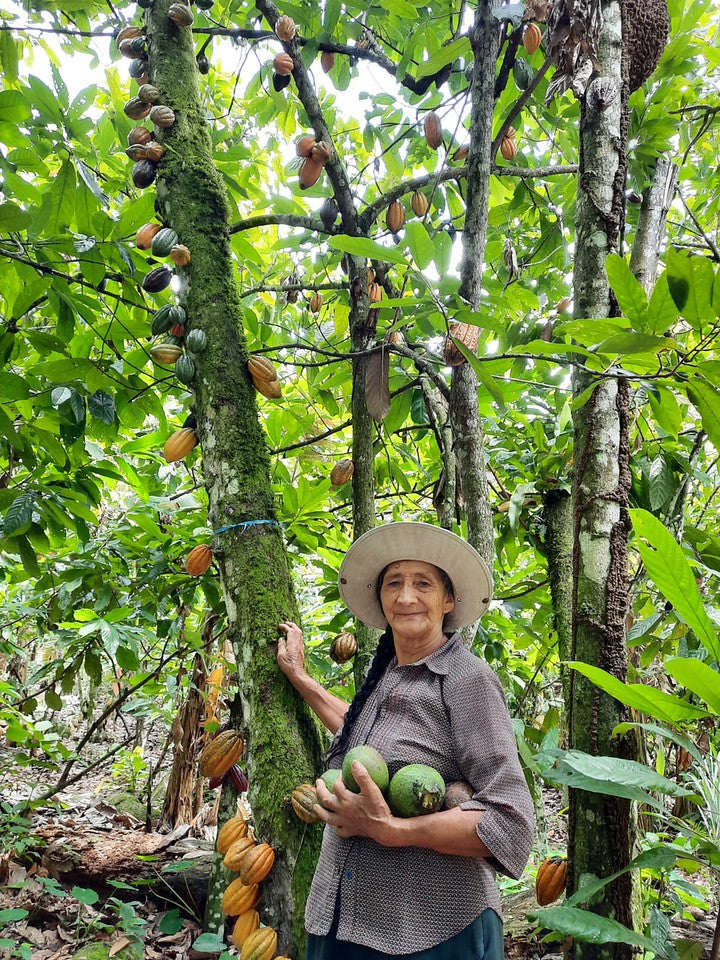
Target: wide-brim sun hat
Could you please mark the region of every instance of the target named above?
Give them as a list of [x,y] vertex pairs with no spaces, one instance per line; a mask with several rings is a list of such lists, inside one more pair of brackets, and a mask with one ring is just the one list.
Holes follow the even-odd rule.
[[455,630],[479,620],[486,610],[492,596],[492,578],[486,562],[471,545],[452,532],[428,523],[413,521],[400,521],[379,526],[364,534],[351,545],[341,564],[338,580],[340,596],[350,611],[364,623],[384,630],[388,626],[378,599],[376,585],[380,573],[391,563],[404,560],[411,560],[428,562],[445,571],[453,583],[455,608],[445,616],[444,629]]

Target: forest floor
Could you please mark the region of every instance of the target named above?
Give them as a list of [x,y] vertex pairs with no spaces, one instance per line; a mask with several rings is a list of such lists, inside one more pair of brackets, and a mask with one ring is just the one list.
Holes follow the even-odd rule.
[[[215,837],[215,795],[206,793],[207,802],[194,823],[166,835],[145,832],[145,802],[130,779],[112,778],[107,769],[90,775],[55,798],[55,802],[33,812],[31,825],[0,823],[0,960],[19,957],[23,960],[191,960],[212,955],[194,951],[191,945],[200,933],[204,896]],[[527,916],[537,908],[531,878],[503,885],[507,960],[563,960],[563,943],[542,943]],[[681,960],[708,960],[716,919],[695,907],[690,916],[673,918],[670,930]],[[565,820],[560,793],[547,791],[543,798],[543,815],[539,833],[544,840],[543,853],[565,850]],[[23,783],[28,781],[28,769],[13,768],[13,751],[0,747],[0,785],[4,802],[24,798]]]

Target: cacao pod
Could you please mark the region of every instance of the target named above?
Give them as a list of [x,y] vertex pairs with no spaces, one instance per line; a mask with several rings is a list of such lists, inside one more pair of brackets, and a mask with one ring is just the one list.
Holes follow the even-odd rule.
[[507,161],[512,161],[517,155],[518,149],[514,137],[507,136],[501,140],[500,150],[501,156]]
[[291,75],[294,69],[294,62],[292,56],[283,52],[276,56],[273,62],[273,68],[278,75],[283,76],[287,76]]
[[128,145],[140,144],[144,145],[152,141],[152,134],[149,129],[141,125],[132,128],[128,135],[127,139]]
[[240,793],[247,791],[248,787],[248,780],[246,771],[236,763],[231,768],[228,775],[237,792]]
[[142,287],[146,292],[153,293],[160,292],[168,287],[173,277],[173,272],[167,266],[160,266],[150,271],[145,277],[142,282]]
[[213,5],[213,0],[195,0],[197,7],[202,10],[206,11],[211,9]]
[[522,58],[518,58],[514,61],[513,68],[513,78],[518,89],[522,91],[526,90],[532,81],[534,76],[533,70],[528,61]]
[[367,277],[368,287],[375,282],[376,276],[375,269],[369,268],[367,272]]
[[350,480],[354,472],[354,464],[352,460],[345,458],[337,462],[332,469],[330,476],[330,481],[333,486],[341,486]]
[[139,8],[148,9],[153,5],[154,0],[137,0]]
[[139,144],[132,144],[126,148],[125,153],[134,163],[147,158],[145,145]]
[[184,308],[178,305],[171,304],[167,304],[158,309],[154,315],[152,320],[151,331],[153,335],[158,335],[167,332],[176,326],[185,323],[186,315]]
[[170,257],[177,266],[184,267],[190,263],[192,259],[191,253],[188,247],[183,244],[175,244],[170,251]]
[[200,774],[204,777],[218,776],[228,771],[241,756],[244,746],[244,742],[238,731],[230,729],[217,734],[213,740],[203,750],[200,760]]
[[505,136],[510,139],[514,140],[516,137],[516,130],[511,126],[510,125],[507,129]]
[[150,249],[152,240],[157,233],[163,229],[161,224],[150,223],[146,223],[136,232],[136,245],[139,249],[146,250]]
[[173,339],[171,342],[179,341],[183,339],[184,333],[184,326],[179,323],[175,323],[170,329],[169,333]]
[[157,126],[161,128],[169,128],[175,123],[175,113],[169,106],[159,104],[151,108],[149,115],[149,119]]
[[279,40],[288,43],[294,38],[296,31],[296,27],[295,23],[291,17],[285,15],[278,18],[275,27],[275,33]]
[[134,25],[124,25],[118,32],[115,37],[115,43],[118,48],[124,40],[133,38],[141,35],[142,33],[141,28]]
[[310,157],[306,157],[300,166],[298,174],[300,188],[303,190],[313,186],[319,179],[323,171],[323,164]]
[[285,76],[273,72],[272,78],[273,88],[277,93],[289,86],[291,79],[290,75]]
[[254,840],[248,836],[237,838],[230,846],[224,856],[223,863],[228,870],[237,871],[243,856],[246,851],[256,846]]
[[308,783],[304,783],[299,785],[291,794],[291,804],[295,813],[302,822],[311,824],[319,822],[319,818],[312,807],[317,803],[317,793],[313,785]]
[[186,348],[194,354],[197,355],[202,354],[205,350],[207,346],[207,336],[203,330],[198,329],[191,330],[186,338]]
[[189,385],[195,377],[196,369],[193,359],[187,354],[183,354],[177,361],[175,365],[175,374],[178,380],[185,385]]
[[165,148],[159,143],[153,140],[152,140],[145,145],[145,158],[157,164],[162,158],[165,152]]
[[336,636],[331,643],[330,652],[331,659],[337,664],[344,664],[354,657],[358,650],[357,640],[355,634],[348,632],[343,632]]
[[277,948],[277,933],[272,927],[262,927],[249,935],[243,946],[240,955],[240,960],[271,960],[275,957],[275,953]]
[[133,164],[131,176],[134,184],[139,189],[146,188],[152,184],[155,179],[157,171],[156,164],[147,159],[142,159]]
[[118,49],[122,56],[131,59],[136,59],[136,54],[133,48],[132,40],[137,38],[126,38],[118,44]]
[[163,228],[155,234],[152,240],[151,247],[152,254],[157,257],[163,257],[168,256],[173,246],[178,243],[178,236],[176,232],[170,228]]
[[138,98],[144,102],[152,104],[158,103],[160,98],[160,92],[156,87],[148,83],[140,86],[137,92]]
[[335,54],[331,51],[323,51],[321,55],[321,67],[324,73],[328,74],[333,68],[335,61]]
[[148,60],[148,53],[146,45],[146,39],[143,35],[139,35],[128,40],[129,45],[129,49],[133,57]]
[[278,380],[277,372],[273,364],[263,356],[251,356],[248,361],[248,368],[251,376],[256,385],[258,381],[267,382]]
[[275,854],[271,846],[265,843],[261,843],[244,850],[236,869],[243,882],[248,885],[262,882],[270,871],[274,862]]
[[529,23],[524,30],[522,42],[525,49],[530,55],[534,54],[541,44],[542,34],[538,25],[534,23]]
[[329,162],[332,157],[332,150],[329,144],[325,141],[320,140],[314,145],[311,152],[311,158],[316,162],[320,163],[324,166]]
[[296,153],[298,157],[306,158],[310,156],[313,148],[317,142],[312,135],[305,135],[299,139],[296,144]]
[[130,77],[136,80],[140,83],[142,78],[146,76],[148,67],[146,60],[142,58],[137,58],[132,60],[128,67],[128,70]]
[[443,348],[443,362],[449,366],[458,366],[465,362],[465,358],[454,341],[459,340],[472,352],[476,351],[479,339],[479,327],[473,324],[461,323],[453,323],[445,340]]
[[469,145],[461,145],[454,153],[452,156],[452,160],[455,162],[460,162],[466,160],[469,154]]
[[399,201],[395,200],[388,207],[386,213],[386,223],[390,231],[396,235],[405,223],[405,211],[403,206]]
[[246,885],[238,878],[232,881],[225,890],[222,900],[221,909],[224,914],[230,916],[237,916],[246,911],[255,907],[259,899],[259,888],[258,884]]
[[154,346],[149,350],[152,358],[155,362],[167,365],[174,365],[182,355],[183,352],[181,347],[168,343],[162,343]]
[[419,217],[424,217],[429,208],[429,203],[425,195],[417,191],[415,191],[412,196],[411,201],[411,206],[414,213]]
[[176,431],[169,437],[164,446],[164,454],[165,458],[168,463],[175,462],[187,456],[198,443],[198,437],[194,429],[185,426]]
[[309,310],[314,313],[318,313],[322,305],[323,301],[322,292],[316,291],[311,298],[309,302]]
[[374,282],[369,285],[368,292],[368,298],[371,303],[375,303],[379,302],[382,298],[383,292],[382,288],[379,283]]
[[250,934],[259,929],[260,923],[259,913],[255,910],[248,910],[238,916],[233,928],[232,934],[232,938],[236,948],[240,951]]
[[200,74],[207,75],[210,69],[210,62],[207,56],[203,54],[197,56],[196,59],[198,70]]
[[279,399],[282,394],[282,389],[279,380],[267,381],[258,380],[254,382],[255,387],[259,393],[268,398],[273,399]]
[[566,880],[567,864],[566,858],[557,856],[546,859],[540,866],[536,876],[536,898],[539,905],[544,906],[552,903],[559,898],[565,887]]
[[205,544],[199,544],[191,550],[186,559],[185,564],[185,569],[188,574],[193,577],[198,577],[205,573],[209,568],[212,562],[213,554],[211,549]]
[[124,106],[124,112],[131,120],[141,120],[148,116],[152,108],[150,104],[146,104],[137,97],[132,97]]
[[[218,853],[225,854],[233,842],[247,835],[248,827],[247,822],[240,816],[235,816],[225,822],[218,832],[216,846]],[[243,909],[250,909],[249,905]]]
[[429,147],[434,150],[438,149],[442,143],[442,126],[439,118],[434,111],[430,111],[424,118],[424,133],[426,141]]
[[168,10],[168,16],[177,26],[182,27],[192,26],[194,20],[192,12],[189,6],[184,3],[172,3]]

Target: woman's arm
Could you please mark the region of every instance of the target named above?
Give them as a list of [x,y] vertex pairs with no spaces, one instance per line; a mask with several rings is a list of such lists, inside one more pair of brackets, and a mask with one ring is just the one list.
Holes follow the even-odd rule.
[[320,803],[314,809],[323,821],[333,826],[340,837],[366,836],[383,845],[396,847],[409,846],[425,847],[441,853],[463,856],[492,857],[492,853],[478,837],[476,827],[483,813],[476,810],[465,811],[458,808],[406,819],[393,816],[381,792],[362,765],[355,761],[351,772],[361,789],[359,795],[349,791],[340,777],[335,783],[332,792],[328,791],[324,781],[318,779],[316,787]]
[[304,643],[302,631],[295,623],[289,621],[279,624],[280,630],[285,633],[278,643],[277,661],[280,668],[300,695],[325,726],[334,736],[342,726],[348,707],[347,703],[324,689],[321,684],[312,678],[305,670]]

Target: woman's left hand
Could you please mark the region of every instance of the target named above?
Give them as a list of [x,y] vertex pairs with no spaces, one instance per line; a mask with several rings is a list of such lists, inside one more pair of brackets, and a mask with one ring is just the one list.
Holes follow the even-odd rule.
[[345,838],[356,836],[368,837],[382,844],[387,844],[394,818],[381,792],[364,766],[356,760],[352,767],[352,774],[360,789],[360,793],[354,793],[346,787],[341,777],[337,777],[331,793],[322,779],[316,780],[316,787],[319,803],[314,806],[315,811],[322,821],[334,827],[338,836]]

